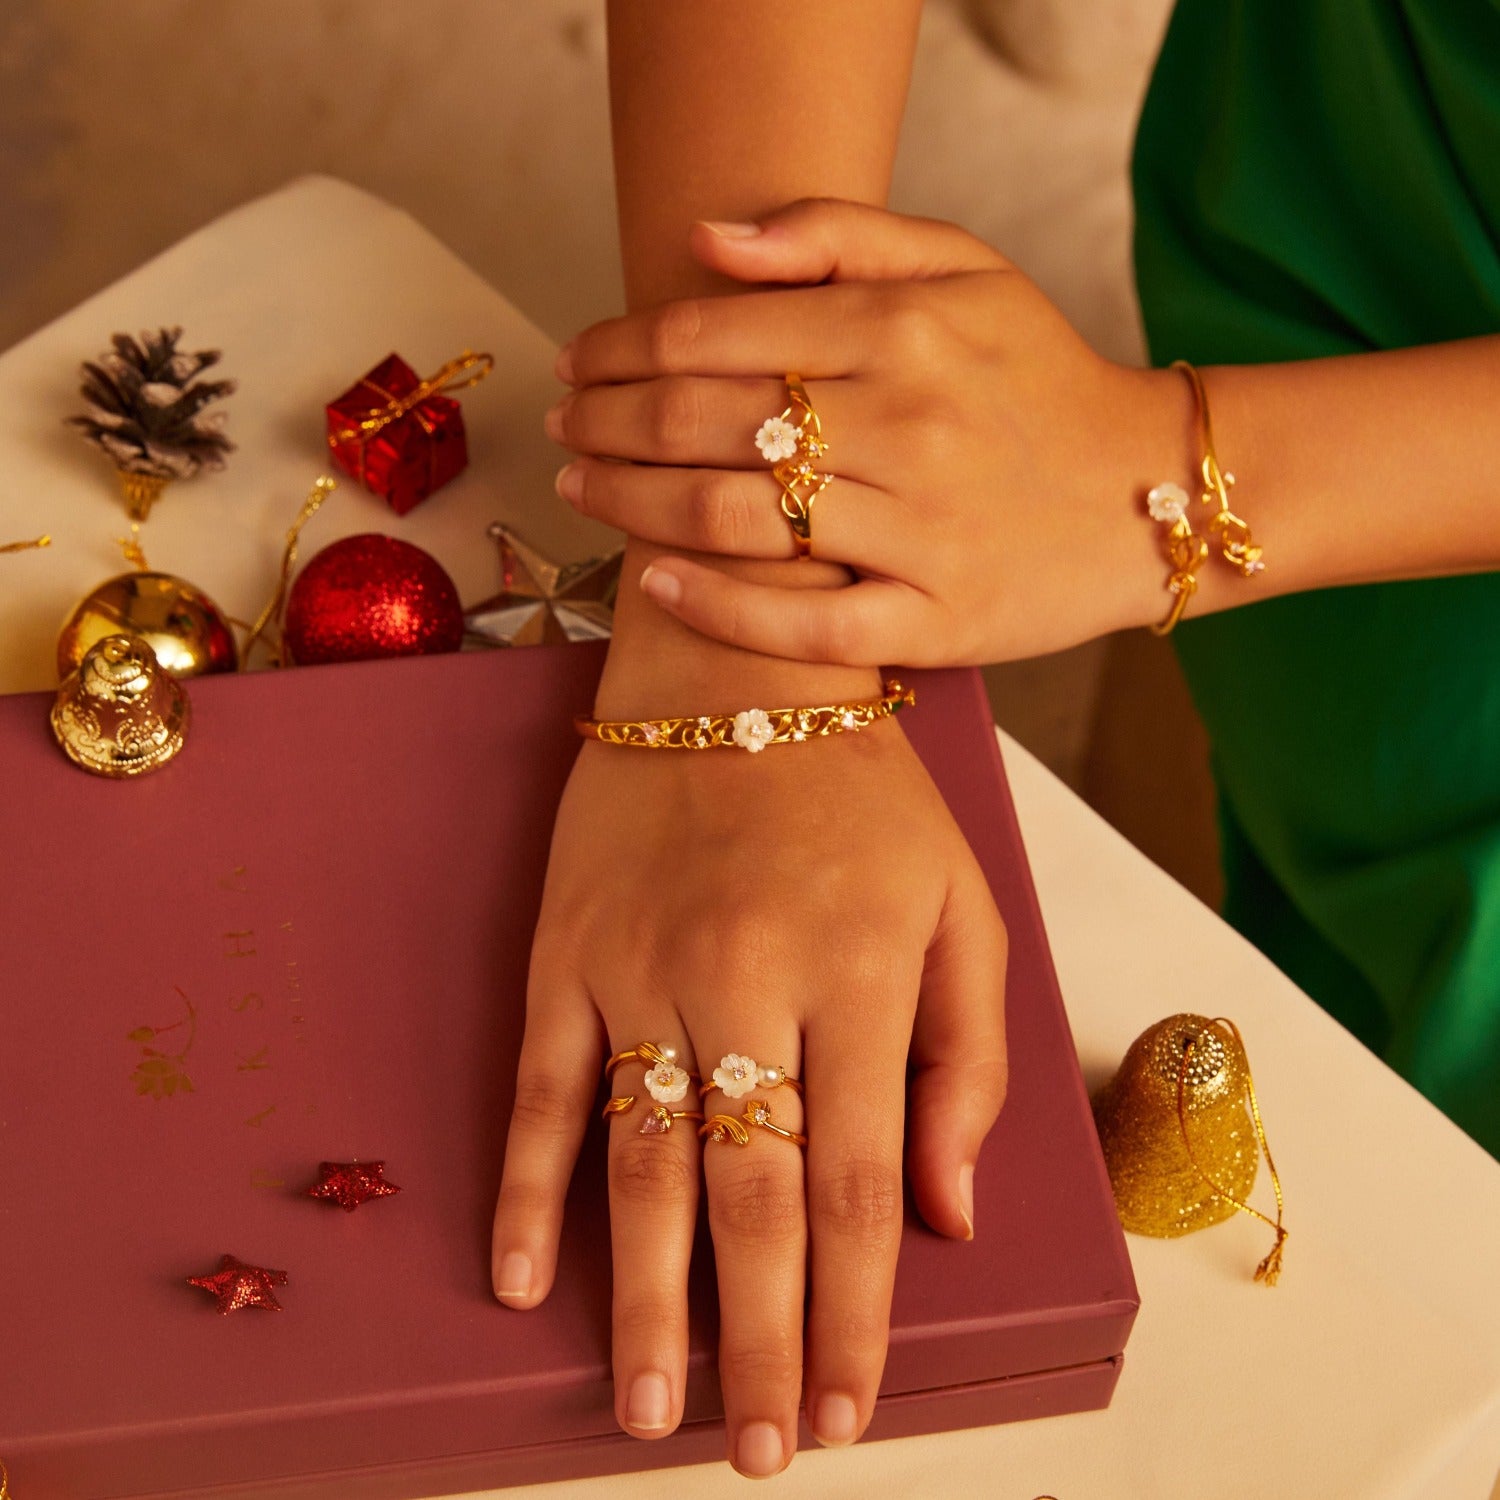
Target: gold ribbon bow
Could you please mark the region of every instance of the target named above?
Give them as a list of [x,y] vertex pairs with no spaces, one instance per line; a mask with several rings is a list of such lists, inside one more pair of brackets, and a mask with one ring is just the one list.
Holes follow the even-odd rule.
[[370,387],[386,398],[384,404],[373,409],[355,425],[329,433],[330,447],[356,440],[367,440],[410,412],[431,396],[450,393],[473,386],[485,378],[494,368],[494,359],[490,354],[465,351],[462,355],[447,362],[431,376],[422,380],[410,391],[400,396],[393,396],[377,387]]

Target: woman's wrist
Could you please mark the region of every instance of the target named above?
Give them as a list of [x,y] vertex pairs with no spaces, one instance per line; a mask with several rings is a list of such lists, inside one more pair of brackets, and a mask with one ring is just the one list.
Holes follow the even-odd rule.
[[[759,654],[704,636],[658,608],[639,588],[640,575],[664,549],[632,539],[627,546],[616,613],[615,632],[595,706],[596,717],[618,719],[729,712],[749,707],[841,702],[879,695],[881,678],[876,668],[800,662]],[[717,558],[714,564],[746,577],[770,578],[783,587],[844,588],[849,576],[843,568],[814,561],[754,563]]]

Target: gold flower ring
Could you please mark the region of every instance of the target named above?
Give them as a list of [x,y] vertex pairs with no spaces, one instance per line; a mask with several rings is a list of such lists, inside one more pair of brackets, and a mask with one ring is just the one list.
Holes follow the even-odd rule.
[[[646,1088],[658,1107],[653,1113],[653,1117],[663,1113],[661,1107],[679,1102],[685,1097],[690,1086],[699,1085],[698,1076],[678,1066],[676,1048],[647,1041],[610,1056],[605,1066],[606,1079],[612,1081],[615,1071],[627,1061],[640,1061],[648,1066],[645,1082]],[[636,1094],[612,1096],[603,1107],[602,1116],[631,1111],[637,1099]],[[670,1122],[650,1129],[643,1125],[641,1134],[663,1133],[670,1128]],[[685,1117],[680,1111],[674,1118]]]
[[741,1147],[749,1144],[751,1128],[762,1129],[789,1141],[800,1147],[806,1147],[807,1136],[774,1123],[769,1102],[761,1099],[751,1099],[740,1117],[722,1113],[710,1116],[699,1128],[699,1135],[710,1142],[732,1141]]
[[765,459],[773,465],[773,475],[781,489],[781,509],[793,532],[798,558],[811,556],[811,507],[818,496],[832,481],[834,476],[817,468],[818,462],[829,446],[822,438],[821,421],[799,376],[794,371],[786,375],[788,405],[779,416],[768,419],[755,433],[755,445]]

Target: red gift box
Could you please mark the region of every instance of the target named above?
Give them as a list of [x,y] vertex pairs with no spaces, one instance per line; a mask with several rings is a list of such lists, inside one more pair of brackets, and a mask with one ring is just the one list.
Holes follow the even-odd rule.
[[384,498],[398,515],[404,515],[468,465],[462,407],[447,393],[477,383],[494,366],[490,356],[466,354],[442,367],[435,375],[424,380],[400,357],[393,353],[327,407],[328,442],[335,463],[367,489]]
[[[534,1312],[501,1307],[490,1292],[489,1239],[524,1012],[527,965],[555,808],[579,742],[570,717],[593,702],[604,647],[573,645],[198,679],[188,745],[161,773],[125,785],[83,775],[47,735],[48,694],[0,698],[0,783],[28,789],[9,806],[0,855],[0,1448],[17,1500],[253,1495],[258,1500],[386,1500],[722,1458],[716,1292],[706,1228],[692,1266],[686,1422],[668,1439],[642,1443],[617,1428],[610,1374],[610,1258],[602,1087],[570,1190],[554,1291]],[[941,1239],[909,1214],[898,1265],[889,1354],[871,1439],[1106,1406],[1138,1302],[978,673],[903,672],[918,697],[900,722],[968,836],[1008,926],[1009,1099],[975,1170],[978,1237],[968,1244]],[[225,1317],[184,1278],[214,1272],[223,1253],[287,1274],[277,1313],[251,1307]],[[306,1196],[322,1161],[382,1160],[401,1192],[346,1213]]]

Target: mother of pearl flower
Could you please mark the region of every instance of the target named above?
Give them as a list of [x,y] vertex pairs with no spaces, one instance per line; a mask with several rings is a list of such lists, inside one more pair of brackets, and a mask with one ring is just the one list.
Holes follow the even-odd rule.
[[1155,486],[1147,495],[1148,512],[1153,520],[1173,525],[1183,519],[1188,508],[1189,498],[1185,490],[1175,483],[1168,482]]
[[752,1092],[758,1086],[759,1078],[757,1065],[753,1059],[739,1054],[726,1054],[713,1072],[713,1084],[730,1098],[740,1098]]
[[766,420],[755,434],[755,445],[765,459],[773,464],[791,457],[796,453],[798,445],[798,428],[781,417],[773,417]]
[[652,1098],[662,1104],[679,1102],[685,1097],[690,1079],[687,1072],[668,1060],[656,1063],[645,1075],[645,1085]]
[[733,739],[736,744],[754,753],[763,749],[774,737],[774,729],[766,712],[758,709],[740,711],[734,716]]

